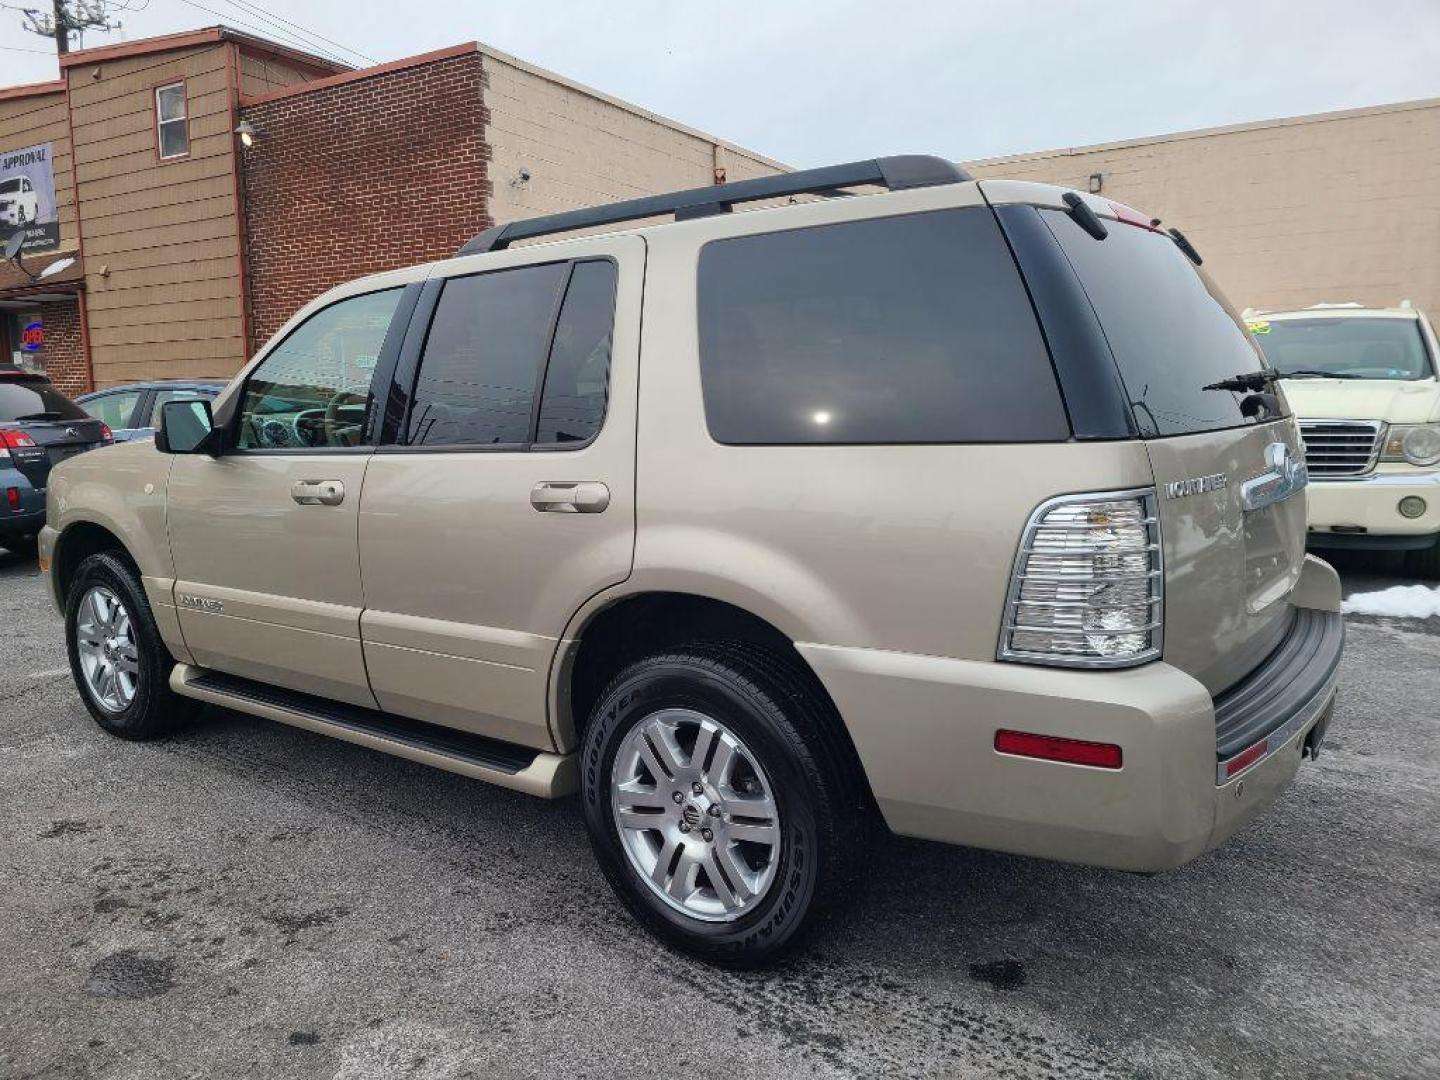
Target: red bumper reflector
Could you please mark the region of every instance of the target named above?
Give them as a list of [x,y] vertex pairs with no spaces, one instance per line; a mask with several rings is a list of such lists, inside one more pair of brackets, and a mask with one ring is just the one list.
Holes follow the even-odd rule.
[[995,735],[994,746],[997,752],[1025,757],[1112,769],[1119,769],[1122,765],[1122,749],[1119,745],[1042,735],[1009,730],[998,730]]
[[20,505],[20,493],[18,488],[14,487],[7,488],[7,499],[9,506],[12,510],[18,510]]
[[1227,778],[1233,776],[1266,755],[1268,751],[1268,739],[1255,744],[1238,754],[1227,762],[1225,768],[1225,774]]

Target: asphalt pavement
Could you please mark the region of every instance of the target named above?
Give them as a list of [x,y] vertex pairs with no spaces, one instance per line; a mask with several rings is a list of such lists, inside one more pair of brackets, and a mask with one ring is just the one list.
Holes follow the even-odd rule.
[[[916,1076],[1085,1078],[1440,1077],[1440,620],[1351,619],[1341,698],[1325,750],[1269,813],[1217,851],[1165,876],[1143,877],[895,839],[873,853],[871,886],[800,955],[767,973],[724,973],[663,950],[627,917],[595,869],[575,802],[546,803],[280,725],[213,709],[177,738],[139,746],[103,735],[79,703],[65,662],[61,625],[30,562],[0,551],[0,1078],[165,1078],[764,1078]],[[1391,567],[1345,560],[1347,589],[1394,585]]]

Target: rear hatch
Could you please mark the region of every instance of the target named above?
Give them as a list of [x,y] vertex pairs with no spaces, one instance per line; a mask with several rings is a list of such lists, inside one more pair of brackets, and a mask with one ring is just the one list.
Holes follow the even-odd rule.
[[45,488],[51,468],[61,461],[109,441],[105,424],[92,418],[40,376],[0,374],[0,432],[5,432],[11,461],[34,488]]
[[1098,239],[1065,210],[1041,208],[1039,212],[1080,280],[1116,362],[1138,434],[1145,440],[1155,479],[1164,561],[1165,599],[1163,654],[1166,661],[1197,677],[1213,694],[1232,685],[1256,666],[1283,639],[1293,615],[1288,598],[1303,565],[1305,534],[1303,447],[1280,390],[1267,397],[1247,389],[1212,388],[1215,383],[1265,371],[1264,360],[1239,317],[1215,285],[1171,237],[1128,208],[1108,204],[1105,236]]

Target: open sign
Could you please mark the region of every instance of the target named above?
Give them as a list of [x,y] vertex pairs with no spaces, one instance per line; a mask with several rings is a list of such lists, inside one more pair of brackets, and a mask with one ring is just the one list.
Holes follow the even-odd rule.
[[43,322],[37,319],[24,327],[20,335],[20,346],[22,351],[32,353],[40,351],[44,344],[44,331]]

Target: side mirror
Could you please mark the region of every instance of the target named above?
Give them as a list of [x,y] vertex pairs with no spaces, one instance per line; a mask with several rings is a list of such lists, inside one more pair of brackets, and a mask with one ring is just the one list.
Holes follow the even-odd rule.
[[206,400],[166,401],[161,408],[160,422],[155,437],[157,448],[163,452],[180,454],[203,453],[218,456],[220,448],[220,433],[214,426],[210,402]]

